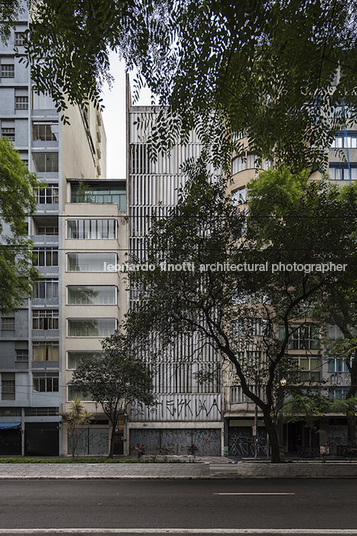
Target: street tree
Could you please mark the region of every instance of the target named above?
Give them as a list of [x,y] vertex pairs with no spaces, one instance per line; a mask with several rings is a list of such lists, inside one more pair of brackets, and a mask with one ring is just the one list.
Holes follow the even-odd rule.
[[72,458],[74,458],[77,450],[78,444],[83,434],[86,430],[85,426],[89,426],[92,420],[92,414],[88,412],[83,403],[79,398],[74,398],[70,403],[69,409],[68,413],[63,415],[64,421],[66,422],[69,433],[70,446],[72,455]]
[[357,11],[355,0],[327,0],[323,2],[311,2],[307,0],[289,0],[285,2],[254,1],[178,0],[94,0],[82,2],[67,0],[52,0],[38,3],[31,24],[31,39],[26,46],[27,58],[32,67],[32,76],[38,91],[50,91],[60,109],[64,110],[68,102],[85,105],[88,99],[100,103],[100,91],[104,80],[110,81],[109,55],[114,49],[125,61],[128,69],[136,69],[138,73],[134,87],[134,101],[143,85],[147,85],[156,96],[158,104],[169,105],[172,113],[160,113],[155,120],[155,127],[151,139],[153,146],[168,149],[179,135],[183,139],[194,126],[215,158],[228,165],[233,145],[240,152],[244,147],[233,140],[243,131],[248,138],[250,151],[259,156],[294,166],[295,171],[307,165],[310,169],[327,160],[325,149],[329,147],[336,131],[353,122],[356,118],[357,40],[355,19]]
[[340,330],[341,336],[336,338],[328,338],[328,333],[326,333],[326,343],[327,351],[332,359],[339,359],[344,364],[348,371],[350,376],[350,381],[346,395],[345,405],[340,404],[340,409],[344,407],[347,419],[348,441],[349,447],[356,447],[356,412],[355,405],[357,390],[357,292],[354,280],[352,280],[349,287],[346,280],[343,288],[336,288],[334,292],[321,304],[324,308],[319,314],[327,316],[329,321],[336,325]]
[[[223,360],[232,364],[244,394],[257,405],[262,413],[271,444],[273,462],[280,462],[278,437],[273,416],[278,397],[277,393],[282,380],[295,382],[290,376],[287,357],[291,338],[301,330],[314,328],[312,309],[335,285],[342,285],[344,276],[352,277],[356,266],[351,263],[357,245],[351,234],[356,227],[356,203],[353,197],[343,197],[337,187],[325,180],[309,180],[308,172],[293,174],[286,168],[263,172],[249,184],[248,211],[245,206],[233,206],[231,200],[226,198],[226,183],[224,178],[210,176],[202,162],[186,168],[189,178],[180,195],[179,201],[166,218],[161,218],[159,211],[148,236],[146,261],[151,269],[131,272],[131,282],[141,293],[140,300],[128,314],[127,325],[128,337],[135,342],[137,350],[155,361],[158,354],[173,343],[179,333],[194,339],[196,351],[203,353],[208,344],[221,354]],[[309,358],[314,346],[307,346],[305,352]],[[309,373],[311,378],[319,379],[321,372]]]
[[103,342],[103,353],[95,356],[82,359],[73,374],[71,385],[75,386],[85,395],[90,394],[92,399],[101,404],[104,412],[109,420],[111,432],[110,441],[109,458],[113,458],[115,430],[119,416],[125,415],[129,404],[137,401],[150,405],[156,401],[153,393],[152,372],[143,360],[136,356],[131,346],[124,335],[118,331]]
[[3,137],[0,141],[0,231],[1,238],[0,253],[0,311],[5,314],[15,310],[22,305],[25,297],[31,295],[33,286],[39,276],[38,272],[33,266],[32,241],[28,235],[27,226],[27,217],[34,213],[36,209],[36,199],[34,190],[41,186],[34,174],[30,173],[12,144],[7,138]]

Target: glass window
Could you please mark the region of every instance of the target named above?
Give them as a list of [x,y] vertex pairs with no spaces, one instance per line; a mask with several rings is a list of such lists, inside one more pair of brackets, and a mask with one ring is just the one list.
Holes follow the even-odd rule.
[[74,399],[74,398],[78,398],[82,401],[93,401],[92,397],[88,392],[85,397],[83,393],[77,387],[70,385],[69,384],[67,388],[68,390],[67,400],[70,401]]
[[33,392],[59,392],[59,378],[58,374],[48,374],[42,373],[44,374],[33,374]]
[[23,110],[27,110],[28,108],[28,96],[15,96],[15,109]]
[[2,320],[2,330],[7,331],[14,331],[15,329],[15,317],[13,316],[4,317],[3,315]]
[[67,271],[90,272],[104,272],[108,270],[107,266],[111,265],[115,266],[117,263],[117,253],[67,253]]
[[252,154],[248,154],[247,159],[247,169],[253,169],[257,167],[258,163],[258,158],[257,156]]
[[24,43],[24,32],[15,32],[15,46],[22,46]]
[[12,64],[2,64],[1,67],[1,77],[6,78],[14,78],[14,65]]
[[37,203],[40,204],[58,204],[58,200],[59,192],[58,184],[53,184],[48,186],[37,191]]
[[246,202],[246,192],[245,187],[242,187],[232,192],[232,204],[233,206],[237,206]]
[[243,157],[237,157],[233,159],[232,164],[232,175],[233,175],[246,169],[246,163]]
[[45,152],[43,153],[37,152],[32,153],[35,170],[37,172],[43,173],[44,172],[58,172],[58,163],[59,161],[58,156],[58,152]]
[[69,305],[75,304],[76,305],[115,305],[117,302],[117,287],[113,286],[67,286],[67,300]]
[[56,226],[39,226],[37,230],[37,235],[58,235],[58,227]]
[[116,329],[117,325],[117,320],[114,318],[103,318],[99,319],[91,318],[84,319],[70,318],[68,321],[68,337],[107,337],[113,334]]
[[327,336],[332,339],[344,338],[344,336],[340,328],[335,324],[329,324],[327,328]]
[[103,353],[100,351],[68,351],[67,354],[67,369],[73,370],[77,368],[78,365],[81,360],[90,357],[98,357]]
[[57,121],[34,121],[32,124],[32,137],[33,141],[58,141],[59,137],[59,125]]
[[5,372],[1,373],[1,389],[2,399],[5,400],[15,400],[15,373],[3,373]]
[[319,334],[319,327],[312,325],[305,325],[296,328],[296,329],[290,338],[289,345],[289,349],[317,349],[320,347]]
[[34,250],[35,259],[33,264],[37,267],[48,266],[58,266],[58,249],[39,248]]
[[67,239],[116,239],[116,220],[99,219],[97,220],[81,220],[67,220]]
[[33,342],[33,361],[59,361],[59,342]]
[[14,351],[16,352],[16,362],[28,362],[28,350],[22,349]]
[[7,137],[9,140],[14,141],[15,141],[15,127],[7,128],[3,127],[5,128],[1,128],[1,134],[3,137]]
[[329,358],[328,365],[328,371],[329,373],[342,372],[348,372],[348,369],[346,361],[342,359],[334,358]]
[[59,310],[51,310],[45,309],[47,310],[33,310],[32,315],[33,313],[33,330],[48,330],[59,329]]
[[58,279],[43,279],[35,284],[34,289],[34,298],[43,299],[58,298]]
[[321,373],[321,362],[320,358],[308,357],[302,357],[298,359],[297,357],[300,370],[299,373],[299,377],[300,381],[319,381]]
[[343,181],[342,180],[346,181],[353,180],[351,181],[357,180],[357,163],[351,163],[349,167],[348,164],[344,162],[331,162],[329,165],[329,170],[328,170],[331,180]]

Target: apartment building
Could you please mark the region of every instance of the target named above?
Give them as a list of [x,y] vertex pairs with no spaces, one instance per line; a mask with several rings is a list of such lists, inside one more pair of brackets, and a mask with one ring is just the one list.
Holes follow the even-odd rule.
[[[57,112],[50,97],[33,92],[29,71],[14,53],[14,45],[21,52],[23,33],[28,28],[28,15],[23,13],[7,45],[0,44],[0,134],[12,140],[22,159],[45,185],[37,194],[37,212],[28,222],[29,233],[33,238],[36,257],[35,263],[42,277],[35,286],[33,299],[25,299],[21,309],[0,319],[0,454],[55,455],[68,453],[67,430],[62,425],[62,416],[68,409],[67,401],[76,394],[67,386],[77,359],[84,353],[101,350],[100,340],[113,332],[125,311],[126,305],[125,293],[118,294],[118,275],[104,273],[105,262],[117,262],[119,251],[125,249],[126,234],[123,216],[126,210],[125,181],[106,181],[106,138],[101,113],[92,106],[85,110],[73,106],[68,109],[69,125],[61,124],[61,114]],[[96,453],[104,451],[108,442],[108,425],[93,404],[95,420],[91,436],[83,443],[83,448]]]
[[[268,447],[267,438],[263,420],[254,403],[244,395],[232,367],[227,368],[224,383],[224,406],[223,415],[225,423],[227,449],[229,454],[240,456],[253,456],[255,451],[255,436],[253,436],[253,425],[257,426],[257,444],[259,456],[266,456]],[[311,324],[305,326],[297,331],[289,344],[289,354],[297,360],[301,370],[301,380],[316,381],[325,380],[330,391],[330,397],[336,399],[344,399],[350,384],[350,376],[346,364],[341,360],[330,356],[324,348],[321,333]],[[338,133],[330,149],[328,157],[328,172],[332,181],[342,186],[357,179],[357,131],[347,130]],[[247,198],[247,184],[260,171],[270,167],[270,161],[263,161],[261,166],[257,165],[258,158],[249,151],[248,140],[242,136],[241,141],[246,148],[245,156],[235,156],[232,160],[232,180],[228,184],[228,191],[234,205],[244,205]],[[313,434],[312,453],[319,456],[319,446],[329,442],[333,454],[341,454],[347,442],[347,424],[345,416],[341,414],[330,414],[318,422],[320,433]],[[309,432],[302,420],[294,423],[284,424],[283,437],[283,448],[285,452],[292,452],[303,455],[309,450]],[[336,325],[327,322],[324,336],[333,339],[342,337],[342,333]],[[312,178],[319,178],[320,174],[316,172]]]
[[[223,443],[223,424],[222,420],[221,383],[219,378],[204,385],[200,384],[195,377],[195,372],[202,371],[218,362],[221,358],[211,350],[199,355],[194,354],[193,343],[183,337],[178,339],[172,351],[161,356],[160,361],[156,363],[157,373],[154,379],[154,391],[157,396],[157,404],[150,408],[138,403],[132,407],[129,416],[128,427],[130,452],[133,452],[137,443],[145,445],[147,453],[156,454],[163,447],[176,454],[187,454],[187,447],[193,444],[197,446],[199,455],[221,455]],[[159,155],[156,163],[148,158],[147,138],[151,131],[146,128],[159,109],[151,106],[132,106],[130,102],[130,89],[127,85],[127,157],[129,236],[128,241],[130,253],[140,259],[144,255],[146,236],[150,227],[151,217],[159,211],[164,216],[177,202],[178,190],[186,179],[180,168],[187,158],[199,156],[201,147],[197,137],[193,131],[187,145],[176,144],[169,155]],[[132,291],[129,302],[134,302],[137,297]]]

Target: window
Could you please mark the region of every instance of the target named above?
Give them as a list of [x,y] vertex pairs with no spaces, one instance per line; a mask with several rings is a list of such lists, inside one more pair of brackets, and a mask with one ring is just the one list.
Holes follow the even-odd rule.
[[80,361],[83,359],[91,357],[98,357],[103,353],[100,351],[68,351],[67,354],[67,369],[72,370],[76,369]]
[[33,374],[33,392],[59,392],[59,376],[51,374]]
[[257,156],[253,154],[248,154],[247,159],[247,169],[254,169],[258,166],[258,162],[259,160]]
[[28,350],[20,349],[22,350],[15,350],[16,354],[16,362],[28,362]]
[[333,389],[329,390],[329,398],[333,400],[345,400],[346,398],[346,396],[349,390],[349,387],[334,387]]
[[334,163],[329,163],[329,174],[331,179],[339,181],[345,180],[346,181],[353,180],[357,180],[357,164],[350,164],[350,169],[347,163],[341,162]]
[[15,46],[23,46],[24,42],[24,32],[15,32]]
[[289,345],[289,349],[306,349],[310,350],[313,349],[317,349],[320,347],[319,336],[319,327],[312,325],[304,325],[297,328],[290,338]]
[[34,250],[35,258],[33,265],[37,267],[48,266],[58,266],[58,249],[52,249],[40,248]]
[[34,121],[32,124],[32,137],[33,141],[58,141],[59,133],[59,125],[57,121]]
[[118,204],[119,209],[126,212],[126,194],[125,189],[118,186],[106,186],[90,185],[88,186],[83,182],[79,185],[72,185],[71,202],[74,203],[114,203]]
[[15,400],[15,373],[1,373],[1,382],[2,400]]
[[87,220],[82,219],[78,220],[67,220],[67,239],[116,239],[116,220],[98,219]]
[[59,161],[58,156],[58,152],[41,152],[31,154],[32,155],[36,173],[37,172],[58,172],[58,163]]
[[43,299],[54,298],[58,298],[58,279],[43,279],[35,284],[34,289],[34,298]]
[[233,175],[246,169],[246,163],[243,157],[237,157],[233,159],[232,164],[232,175]]
[[14,65],[12,64],[2,64],[1,67],[1,77],[4,78],[14,78]]
[[328,372],[330,373],[343,372],[349,372],[348,369],[346,361],[342,359],[334,358],[329,358],[328,363]]
[[117,302],[117,287],[113,286],[67,286],[67,303],[70,305],[115,305]]
[[117,320],[113,318],[105,318],[97,319],[93,318],[81,319],[73,318],[68,320],[68,337],[107,337],[113,334],[117,326]]
[[28,110],[28,96],[15,96],[15,109],[22,110]]
[[85,393],[87,394],[85,396],[77,387],[70,385],[68,385],[67,390],[68,388],[67,395],[67,400],[70,401],[74,399],[74,398],[78,398],[82,401],[93,401],[93,399],[89,393]]
[[59,191],[58,184],[53,184],[37,191],[37,203],[40,204],[58,204],[58,199]]
[[337,148],[335,149],[346,148],[357,148],[357,132],[355,131],[349,131],[345,132],[339,132],[332,143],[331,148]]
[[33,361],[59,361],[59,342],[34,342],[33,345],[33,358],[32,356]]
[[67,270],[73,272],[73,271],[82,272],[103,272],[107,271],[107,265],[117,265],[117,253],[67,253]]
[[59,310],[33,310],[33,330],[48,330],[59,329]]
[[321,362],[320,358],[306,357],[300,357],[295,359],[297,359],[299,368],[298,377],[300,381],[319,381],[320,379],[321,366]]
[[343,332],[341,330],[336,324],[329,324],[327,327],[327,337],[333,339],[344,338]]
[[242,187],[232,192],[232,204],[233,206],[237,206],[246,202],[246,192],[245,187]]
[[39,226],[37,230],[37,235],[58,235],[58,226]]
[[3,137],[7,137],[9,140],[14,141],[15,141],[15,128],[13,127],[9,128],[1,128],[1,134]]
[[231,334],[233,338],[245,336],[248,337],[258,336],[262,334],[262,323],[263,325],[262,319],[255,318],[253,319],[247,319],[243,320],[243,319],[238,320],[231,324]]
[[2,330],[5,331],[14,331],[15,329],[15,317],[13,316],[9,316],[7,317],[3,316],[2,319]]

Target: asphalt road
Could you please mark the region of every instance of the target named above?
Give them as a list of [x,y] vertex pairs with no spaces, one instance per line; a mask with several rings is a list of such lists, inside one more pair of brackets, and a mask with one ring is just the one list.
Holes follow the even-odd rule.
[[274,534],[337,535],[357,534],[357,480],[318,479],[312,480],[257,480],[230,479],[226,480],[16,480],[0,481],[0,534],[38,535],[43,534],[78,534],[90,536],[94,534],[177,534],[257,534],[261,536]]

